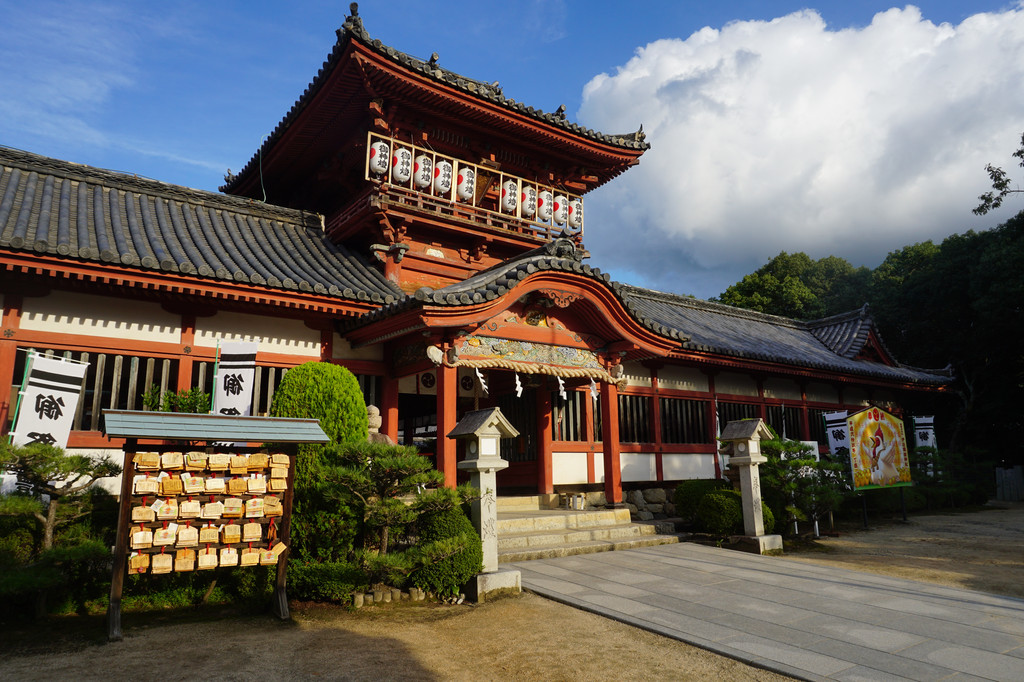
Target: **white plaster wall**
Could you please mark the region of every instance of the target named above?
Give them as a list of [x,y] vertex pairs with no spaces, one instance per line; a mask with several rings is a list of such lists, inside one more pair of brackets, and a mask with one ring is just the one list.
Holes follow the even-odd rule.
[[709,388],[708,377],[696,368],[673,366],[668,366],[658,369],[658,378],[659,388],[671,390],[678,390],[708,392]]
[[629,386],[644,387],[648,387],[652,386],[651,371],[638,362],[628,362],[623,365],[624,375],[627,380]]
[[[436,381],[438,372],[434,370],[418,374],[399,378],[399,394],[437,395]],[[479,389],[481,398],[485,395],[473,368],[461,367],[457,369],[458,385],[458,397],[474,397]],[[422,380],[423,374],[432,374],[435,381],[430,387],[424,386]],[[487,370],[481,370],[490,390],[489,376]],[[463,388],[463,378],[469,379],[466,383],[469,387]]]
[[259,340],[259,352],[307,356],[315,359],[320,357],[320,332],[307,327],[301,320],[297,320],[230,312],[220,312],[211,317],[198,318],[196,322],[195,346],[216,347],[218,341],[240,341]]
[[665,480],[705,479],[715,477],[714,454],[663,454],[662,459],[663,476]]
[[62,334],[73,334],[128,339],[133,341],[167,343],[180,343],[180,316],[163,310],[159,304],[146,302],[60,291],[55,291],[44,297],[25,297],[20,325],[25,330]]
[[621,478],[623,482],[650,481],[657,481],[656,460],[654,454],[644,453],[620,453],[620,460]]
[[839,398],[838,391],[831,385],[819,383],[809,383],[806,388],[807,400],[812,402],[839,403]]
[[801,400],[801,393],[799,385],[794,380],[775,378],[769,378],[764,381],[764,394],[766,398],[771,398],[791,400]]
[[735,373],[723,373],[715,376],[715,388],[717,393],[751,396],[758,396],[757,384],[752,376]]
[[587,471],[587,453],[579,452],[553,452],[552,457],[552,479],[554,485],[588,483]]
[[377,344],[353,349],[347,339],[334,332],[333,337],[333,359],[340,359],[376,361],[383,361],[383,345]]

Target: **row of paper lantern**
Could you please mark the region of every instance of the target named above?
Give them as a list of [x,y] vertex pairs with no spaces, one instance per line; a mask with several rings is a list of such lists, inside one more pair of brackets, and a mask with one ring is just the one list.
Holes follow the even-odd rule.
[[[411,150],[399,146],[391,156],[388,144],[382,141],[375,141],[370,146],[369,170],[379,176],[389,171],[389,158],[391,179],[398,184],[405,184],[412,180],[415,187],[422,190],[432,189],[436,194],[450,193],[454,179],[457,198],[462,201],[471,201],[475,196],[476,170],[470,166],[460,166],[456,178],[451,162],[441,159],[435,165],[430,156],[423,154],[414,159]],[[582,201],[576,197],[571,199],[525,184],[520,191],[517,180],[507,179],[501,185],[500,207],[504,212],[515,213],[518,205],[520,216],[567,225],[578,229],[582,224]]]

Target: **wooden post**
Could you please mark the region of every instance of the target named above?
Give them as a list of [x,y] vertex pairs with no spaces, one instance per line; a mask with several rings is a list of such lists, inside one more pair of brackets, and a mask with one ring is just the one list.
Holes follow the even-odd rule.
[[604,461],[605,493],[607,503],[614,505],[621,505],[623,501],[621,478],[619,431],[618,398],[617,386],[613,383],[606,382],[601,382],[602,445]]
[[537,485],[539,494],[553,494],[553,464],[551,419],[552,415],[552,404],[550,391],[538,390],[536,394],[537,462]]
[[456,442],[445,436],[456,426],[458,385],[457,368],[442,364],[437,367],[437,412],[436,467],[444,476],[444,486],[451,488],[456,487]]
[[293,498],[295,472],[298,454],[298,447],[293,445],[290,449],[289,469],[283,503],[283,513],[278,537],[279,541],[284,543],[286,548],[278,558],[275,589],[272,605],[272,612],[283,620],[288,620],[290,616],[286,587],[287,560],[290,554],[290,526]]
[[380,411],[383,423],[380,431],[396,443],[398,442],[399,422],[399,384],[398,379],[385,375],[381,381]]
[[132,487],[134,475],[134,454],[137,449],[137,439],[131,438],[126,440],[124,447],[124,460],[119,507],[117,532],[112,565],[112,579],[107,616],[109,641],[121,641],[123,637],[121,625],[121,600],[127,561],[129,527]]

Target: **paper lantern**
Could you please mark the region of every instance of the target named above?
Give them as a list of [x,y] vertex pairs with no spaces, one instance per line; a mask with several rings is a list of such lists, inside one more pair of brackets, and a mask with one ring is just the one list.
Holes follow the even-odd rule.
[[388,171],[390,152],[388,144],[382,141],[376,141],[370,145],[369,152],[369,171],[378,176]]
[[568,222],[569,226],[579,229],[582,225],[582,217],[583,213],[582,208],[582,200],[575,198],[568,202]]
[[457,178],[456,192],[459,199],[465,201],[469,201],[474,198],[476,174],[475,168],[468,166],[460,166]]
[[552,213],[552,217],[555,223],[562,225],[567,221],[568,213],[568,203],[566,197],[562,195],[556,195],[553,200]]
[[394,182],[401,184],[405,184],[410,180],[412,172],[412,154],[409,149],[402,147],[398,147],[394,152],[391,162],[392,166],[391,175]]
[[536,187],[524,185],[520,195],[520,212],[523,217],[529,218],[533,217],[536,212],[538,195]]
[[503,211],[510,213],[514,213],[518,203],[518,183],[514,180],[505,180],[501,186],[501,207]]
[[435,163],[433,186],[434,191],[439,194],[446,194],[450,192],[452,186],[453,170],[452,164],[447,161],[442,160]]
[[552,208],[553,200],[552,193],[546,190],[539,192],[537,203],[537,218],[543,221],[549,221],[552,216]]
[[425,189],[430,186],[433,180],[433,163],[431,158],[426,155],[421,155],[415,158],[413,173],[413,177],[415,186],[420,189]]

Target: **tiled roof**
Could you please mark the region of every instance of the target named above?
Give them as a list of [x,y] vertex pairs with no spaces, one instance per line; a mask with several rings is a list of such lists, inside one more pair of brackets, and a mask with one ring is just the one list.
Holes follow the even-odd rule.
[[812,322],[804,322],[691,298],[626,285],[620,289],[625,301],[631,302],[635,311],[647,319],[677,330],[690,338],[682,344],[683,349],[713,353],[721,355],[765,361],[912,383],[941,384],[950,381],[950,370],[927,370],[901,365],[892,366],[877,362],[855,359],[874,326],[865,309]]
[[565,116],[563,111],[549,113],[505,97],[499,84],[479,81],[440,67],[434,57],[425,61],[402,52],[384,44],[378,39],[372,39],[363,25],[361,18],[356,13],[347,17],[342,27],[337,30],[337,42],[316,76],[279,124],[263,143],[258,151],[239,173],[230,177],[220,189],[231,192],[238,181],[250,172],[262,153],[266,153],[292,124],[306,106],[316,95],[338,64],[349,40],[356,40],[396,63],[432,80],[452,86],[481,99],[595,141],[626,149],[645,150],[651,148],[641,127],[637,131],[623,134],[605,134],[570,121]]
[[560,271],[594,279],[611,289],[630,315],[644,327],[662,336],[679,341],[680,349],[904,382],[927,384],[941,384],[950,381],[948,370],[935,371],[854,359],[873,328],[873,322],[865,309],[812,322],[804,322],[755,312],[687,297],[645,289],[612,281],[609,275],[582,263],[570,240],[559,239],[513,260],[502,263],[461,282],[436,290],[424,288],[394,303],[363,315],[354,324],[361,326],[408,309],[425,306],[464,306],[495,299],[508,293],[531,274],[542,271]]
[[0,147],[0,249],[45,254],[59,257],[259,286],[271,289],[308,292],[345,299],[387,304],[399,297],[402,292],[354,254],[332,243],[324,234],[320,215],[263,204],[240,198],[176,186]]

